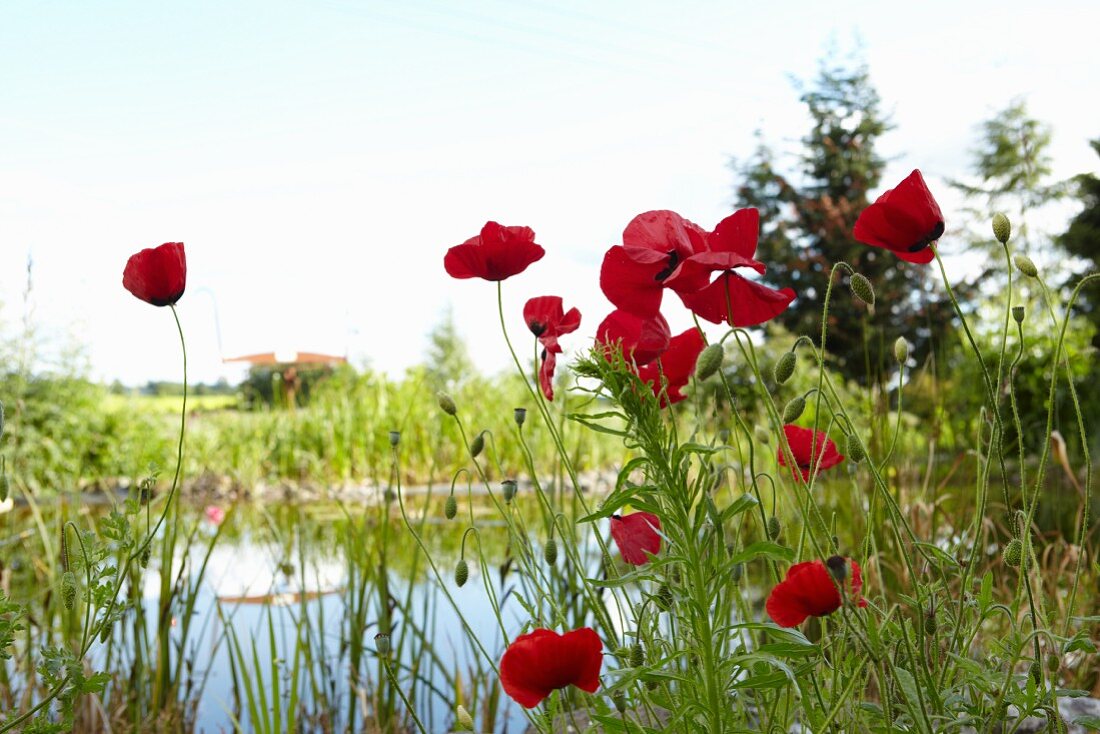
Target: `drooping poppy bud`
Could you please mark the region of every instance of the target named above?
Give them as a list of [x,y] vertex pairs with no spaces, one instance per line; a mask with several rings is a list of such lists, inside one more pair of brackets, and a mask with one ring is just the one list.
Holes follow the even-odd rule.
[[503,497],[506,503],[511,503],[515,497],[517,492],[517,482],[513,479],[507,479],[502,482],[502,491]]
[[783,354],[775,364],[773,370],[773,376],[777,384],[784,384],[793,376],[796,366],[797,357],[793,351],[788,351]]
[[1004,548],[1002,555],[1004,563],[1011,567],[1019,567],[1021,563],[1023,547],[1021,541],[1017,538],[1012,538]]
[[457,412],[457,407],[452,397],[444,392],[441,391],[437,393],[437,398],[439,406],[445,413],[451,416],[455,416]]
[[715,343],[706,347],[700,354],[696,362],[695,373],[695,379],[701,382],[705,380],[718,371],[721,366],[724,355],[724,351],[721,343]]
[[775,540],[779,537],[782,528],[781,523],[777,517],[773,515],[768,518],[767,525],[767,535],[770,540]]
[[65,609],[70,610],[74,609],[77,592],[76,577],[72,571],[66,571],[62,576],[62,596]]
[[866,277],[859,273],[852,273],[850,280],[850,288],[854,296],[871,307],[875,304],[875,295],[873,287],[871,283]]
[[479,432],[470,443],[469,450],[472,458],[477,458],[483,450],[485,445],[484,436],[484,432]]
[[1007,243],[1011,235],[1011,224],[1009,219],[1002,213],[997,213],[993,216],[992,223],[992,230],[997,240],[1003,245]]
[[846,443],[846,450],[848,458],[855,463],[860,463],[866,459],[866,454],[857,435],[853,433],[847,436]]
[[447,520],[453,519],[457,514],[457,501],[454,495],[452,494],[446,498],[444,509],[444,514]]
[[661,584],[657,591],[655,598],[659,606],[663,609],[667,611],[671,609],[674,603],[674,596],[670,587],[666,584]]
[[544,547],[544,559],[547,565],[555,565],[558,555],[558,547],[554,537],[549,537]]
[[1015,265],[1020,272],[1026,276],[1033,278],[1038,277],[1038,271],[1036,265],[1026,254],[1018,253],[1013,258]]
[[456,725],[459,731],[474,731],[475,724],[473,718],[465,708],[461,704],[456,707]]
[[455,582],[458,587],[464,586],[468,579],[469,575],[469,570],[468,565],[465,559],[460,559],[456,565],[454,576]]
[[782,414],[782,419],[785,424],[792,423],[802,415],[806,406],[806,399],[802,396],[796,396],[787,403]]
[[757,441],[765,445],[770,443],[770,435],[767,430],[760,426],[754,426],[754,434]]

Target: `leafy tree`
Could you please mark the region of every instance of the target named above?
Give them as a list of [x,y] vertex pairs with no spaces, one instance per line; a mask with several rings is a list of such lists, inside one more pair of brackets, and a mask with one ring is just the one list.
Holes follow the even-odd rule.
[[[1087,273],[1100,269],[1100,178],[1092,174],[1081,174],[1074,179],[1077,197],[1084,204],[1083,208],[1071,221],[1066,231],[1057,238],[1057,243],[1070,254],[1081,260],[1082,265],[1071,274],[1068,283],[1074,283]],[[1079,312],[1086,316],[1097,328],[1093,338],[1093,345],[1100,349],[1100,299],[1095,288],[1082,290],[1078,305]],[[1100,156],[1100,137],[1090,143],[1095,152]]]
[[927,353],[931,339],[950,318],[946,305],[931,294],[927,266],[907,264],[885,251],[855,242],[851,233],[858,215],[870,202],[870,192],[879,186],[884,163],[876,148],[877,139],[891,127],[880,111],[880,100],[864,64],[849,65],[828,58],[822,62],[817,78],[801,95],[814,124],[802,141],[803,149],[794,172],[783,172],[771,150],[762,144],[742,166],[735,165],[741,183],[735,188],[738,207],[754,206],[760,209],[763,223],[759,251],[769,268],[767,279],[775,286],[791,286],[799,297],[777,321],[796,334],[819,334],[821,309],[829,271],[837,261],[844,261],[871,280],[877,292],[877,305],[872,311],[842,292],[835,283],[829,311],[830,327],[827,346],[838,368],[849,378],[876,382],[890,371],[893,359],[890,345],[902,334],[914,345],[917,359]]
[[427,352],[427,371],[430,384],[436,389],[451,390],[475,372],[468,350],[456,326],[452,311],[449,307],[429,335],[429,346]]

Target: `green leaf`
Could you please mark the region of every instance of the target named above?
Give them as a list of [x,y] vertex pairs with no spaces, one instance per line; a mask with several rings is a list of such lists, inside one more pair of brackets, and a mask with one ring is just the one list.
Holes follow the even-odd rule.
[[795,550],[770,541],[759,541],[749,545],[730,559],[729,563],[745,563],[760,557],[764,557],[787,562],[792,561],[795,555]]
[[746,493],[722,510],[720,516],[723,523],[740,514],[754,507],[759,503],[753,495]]

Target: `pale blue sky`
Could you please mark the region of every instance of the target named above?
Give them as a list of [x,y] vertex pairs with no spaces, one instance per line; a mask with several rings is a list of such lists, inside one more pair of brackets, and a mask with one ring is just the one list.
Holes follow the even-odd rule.
[[599,260],[634,213],[668,207],[708,227],[730,211],[729,156],[751,153],[756,128],[780,150],[794,151],[807,123],[789,78],[810,76],[830,43],[847,50],[858,37],[879,93],[898,128],[881,141],[891,160],[887,183],[920,166],[949,212],[956,204],[941,179],[964,174],[977,124],[1017,96],[1027,97],[1032,114],[1055,125],[1055,171],[1061,176],[1098,168],[1086,140],[1100,135],[1095,46],[1100,14],[1095,3],[816,3],[478,2],[307,0],[190,2],[5,0],[0,15],[0,318],[18,321],[28,252],[35,261],[34,318],[57,344],[71,334],[87,345],[95,376],[132,382],[176,376],[178,365],[169,314],[136,302],[119,285],[128,254],[167,241],[185,241],[190,265],[188,292],[181,304],[197,380],[240,374],[219,364],[209,292],[217,295],[226,353],[294,349],[344,352],[393,372],[422,358],[427,332],[450,303],[483,369],[501,368],[506,358],[495,327],[495,293],[488,283],[449,280],[441,269],[444,249],[474,234],[486,219],[534,227],[548,257],[505,285],[514,329],[525,297],[558,292],[585,314],[578,347],[609,309],[596,286]]

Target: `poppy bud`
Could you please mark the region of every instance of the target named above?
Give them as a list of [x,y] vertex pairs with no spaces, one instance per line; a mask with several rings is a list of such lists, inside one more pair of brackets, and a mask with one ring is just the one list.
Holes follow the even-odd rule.
[[147,568],[151,555],[151,547],[147,544],[142,551],[141,555],[139,557],[139,562],[142,568]]
[[514,420],[517,425],[521,427],[524,425],[526,419],[527,409],[522,407],[518,407],[514,409]]
[[627,702],[626,697],[622,690],[616,690],[612,695],[613,704],[620,715],[624,714],[627,709]]
[[4,502],[8,499],[10,492],[10,483],[6,472],[0,474],[0,502]]
[[757,441],[764,444],[768,444],[770,441],[770,435],[767,430],[760,426],[754,426],[754,434]]
[[111,626],[105,623],[104,623],[101,629],[99,637],[101,645],[102,644],[106,643],[110,637],[111,631]]
[[457,501],[453,494],[450,494],[445,501],[444,514],[447,520],[452,520],[457,514]]
[[468,565],[465,559],[460,559],[456,565],[454,576],[455,583],[459,587],[464,586],[468,579],[469,573]]
[[894,344],[894,354],[898,363],[903,365],[907,362],[909,354],[909,345],[907,341],[904,337],[898,337]]
[[1040,664],[1037,662],[1033,662],[1030,667],[1029,673],[1034,682],[1037,684],[1041,683],[1042,679],[1042,670]]
[[842,585],[848,575],[848,565],[846,559],[838,555],[834,555],[827,559],[825,564],[833,578]]
[[1004,548],[1002,556],[1006,565],[1013,567],[1019,567],[1022,557],[1022,544],[1019,539],[1013,538]]
[[1024,321],[1026,312],[1024,306],[1013,306],[1011,312],[1012,310],[1012,316],[1016,323],[1020,324]]
[[723,346],[719,343],[715,343],[706,347],[699,355],[696,362],[695,372],[695,376],[698,381],[704,381],[716,372],[721,366],[724,356]]
[[656,595],[656,602],[666,611],[672,608],[674,602],[674,598],[671,588],[666,584],[662,584],[658,589]]
[[774,540],[778,538],[781,532],[781,524],[777,517],[771,515],[767,522],[767,535],[770,540]]
[[630,659],[631,667],[641,667],[645,662],[645,651],[643,646],[639,641],[631,648]]
[[4,435],[3,434],[5,417],[3,404],[4,403],[0,402],[0,436]]
[[937,620],[934,612],[930,611],[925,616],[923,625],[925,633],[930,636],[934,636],[938,630]]
[[399,431],[391,430],[389,433],[389,442],[391,447],[395,447],[399,445],[401,435]]
[[739,583],[743,576],[743,564],[737,563],[732,565],[731,572],[731,581],[735,584]]
[[517,485],[516,481],[512,479],[502,481],[502,490],[504,499],[506,503],[511,503],[517,492]]
[[784,384],[792,377],[796,367],[796,354],[792,351],[786,352],[778,359],[773,368],[773,376],[777,384]]
[[866,459],[866,454],[857,435],[853,433],[847,436],[846,443],[846,452],[849,459],[855,463],[860,463]]
[[67,571],[62,576],[62,595],[65,609],[70,610],[74,608],[77,591],[76,584],[76,577],[73,572]]
[[1022,254],[1016,254],[1013,259],[1018,270],[1026,276],[1034,278],[1038,276],[1037,268],[1033,261],[1026,255]]
[[447,415],[455,416],[457,412],[457,407],[452,397],[441,391],[437,393],[437,398],[439,406]]
[[474,731],[474,727],[475,725],[473,719],[467,710],[462,705],[458,705],[456,709],[456,726],[459,731]]
[[383,495],[384,501],[386,504],[390,504],[396,499],[396,495],[395,491],[391,488],[387,487]]
[[476,458],[483,451],[485,442],[484,439],[484,431],[476,435],[470,444],[469,450],[472,458]]
[[376,652],[380,655],[388,655],[391,649],[390,636],[385,633],[379,633],[375,635],[374,639],[376,647]]
[[544,559],[547,564],[551,566],[555,564],[558,556],[558,548],[555,539],[551,537],[549,538],[544,546],[543,551]]
[[997,240],[1002,244],[1007,244],[1011,234],[1011,224],[1008,218],[1002,213],[997,213],[993,216],[992,223],[992,230]]
[[875,305],[875,293],[870,281],[866,277],[859,273],[852,273],[849,283],[851,291],[856,298],[870,306]]
[[801,396],[797,396],[788,402],[784,408],[782,419],[785,424],[792,423],[800,417],[805,410],[806,404],[805,398]]
[[1053,653],[1048,655],[1047,660],[1047,668],[1050,673],[1057,673],[1061,666],[1061,657]]

